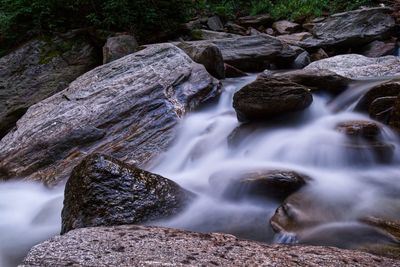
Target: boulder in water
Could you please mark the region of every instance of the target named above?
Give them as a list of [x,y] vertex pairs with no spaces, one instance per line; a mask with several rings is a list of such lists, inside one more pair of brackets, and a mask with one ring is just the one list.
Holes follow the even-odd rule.
[[273,116],[281,115],[303,110],[311,105],[313,99],[311,94],[307,88],[283,78],[270,78],[262,76],[258,76],[257,80],[244,87],[234,94],[233,105],[236,111],[239,121],[248,121],[267,120]]
[[192,61],[182,50],[171,44],[157,44],[99,67],[81,76],[66,89],[55,95],[32,106],[18,122],[15,131],[11,132],[0,141],[0,180],[18,178],[41,181],[47,184],[54,185],[68,177],[72,169],[89,153],[95,152],[108,154],[118,159],[143,166],[168,147],[175,135],[174,128],[184,114],[217,95],[219,91],[219,82],[210,75],[203,66]]
[[187,191],[172,181],[160,176],[131,166],[105,155],[94,154],[87,157],[77,166],[73,170],[71,175],[66,184],[65,191],[64,205],[62,213],[62,234],[74,229],[87,227],[102,226],[109,226],[126,224],[143,223],[151,220],[167,218],[180,212],[194,197],[193,193]]
[[372,101],[373,102],[369,105],[368,112],[369,116],[373,119],[387,124],[390,116],[394,107],[397,97],[395,96],[388,96],[386,97],[379,97]]
[[347,121],[340,123],[336,126],[336,128],[339,132],[343,133],[350,138],[357,139],[362,139],[372,141],[379,139],[379,138],[381,134],[381,128],[377,123],[370,121],[364,121],[361,120],[357,121]]
[[311,179],[306,176],[293,171],[279,170],[263,170],[250,172],[252,171],[219,172],[211,176],[209,181],[212,187],[217,190],[222,191],[222,195],[227,198],[238,200],[247,199],[260,200],[265,199],[269,200],[274,199],[279,201],[283,201],[287,197],[301,188]]

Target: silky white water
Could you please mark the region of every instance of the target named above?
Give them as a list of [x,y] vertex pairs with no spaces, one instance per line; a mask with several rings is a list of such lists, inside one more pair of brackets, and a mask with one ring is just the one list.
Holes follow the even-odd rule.
[[[400,204],[394,196],[398,196],[400,191],[400,177],[398,140],[390,130],[382,125],[383,129],[382,142],[394,145],[395,153],[392,164],[378,164],[368,150],[358,153],[350,153],[344,147],[346,137],[334,129],[338,123],[351,120],[370,120],[364,115],[353,113],[351,109],[358,97],[372,86],[383,81],[369,81],[356,84],[346,93],[334,99],[330,95],[314,94],[314,101],[310,108],[300,114],[249,127],[235,137],[230,134],[239,126],[232,104],[232,96],[236,91],[257,77],[253,75],[244,78],[228,79],[224,82],[223,92],[217,103],[212,103],[198,111],[190,114],[184,119],[179,127],[177,139],[170,149],[156,160],[149,170],[175,181],[198,195],[196,201],[177,217],[155,223],[161,225],[199,231],[213,231],[231,233],[247,238],[270,242],[274,242],[274,234],[269,225],[269,220],[280,203],[272,201],[262,202],[233,202],[222,198],[218,189],[210,186],[209,178],[217,173],[265,169],[297,171],[312,178],[307,190],[317,198],[343,208],[341,220],[351,222],[364,214],[377,213],[395,217],[399,214]],[[50,190],[36,184],[21,182],[5,182],[0,184],[0,266],[14,266],[33,245],[60,232],[63,188]],[[234,144],[229,144],[228,140],[234,140]]]

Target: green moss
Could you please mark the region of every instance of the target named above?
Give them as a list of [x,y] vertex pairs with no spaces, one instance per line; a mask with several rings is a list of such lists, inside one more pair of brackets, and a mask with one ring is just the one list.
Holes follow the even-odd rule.
[[191,33],[191,37],[195,40],[202,40],[203,38],[203,34],[201,30],[200,30],[194,29],[196,30],[192,30]]
[[40,57],[39,64],[48,64],[52,59],[60,56],[67,52],[72,50],[77,42],[79,41],[75,40],[66,40],[61,41],[59,40],[55,41],[55,40],[45,36],[40,38],[40,40],[44,41],[44,45],[42,45],[42,47]]

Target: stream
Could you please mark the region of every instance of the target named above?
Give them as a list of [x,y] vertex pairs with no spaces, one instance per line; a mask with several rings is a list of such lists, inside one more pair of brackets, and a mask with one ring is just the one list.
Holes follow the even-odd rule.
[[[289,243],[294,240],[288,236],[276,236],[270,226],[269,221],[280,204],[276,201],[231,201],[222,197],[221,189],[209,182],[210,178],[228,172],[255,171],[267,169],[296,171],[313,178],[307,186],[308,194],[314,195],[332,205],[343,208],[340,217],[328,222],[321,231],[325,231],[331,225],[354,224],[357,219],[366,214],[385,214],[394,218],[399,217],[400,204],[389,196],[398,196],[400,192],[399,141],[395,135],[388,127],[381,125],[382,129],[381,142],[394,145],[394,157],[390,164],[380,164],[368,150],[351,153],[346,149],[346,137],[335,129],[336,125],[341,122],[357,120],[370,120],[367,116],[351,111],[357,99],[371,87],[383,81],[372,80],[355,82],[345,93],[334,98],[319,92],[313,95],[314,101],[306,111],[283,120],[278,119],[252,128],[243,135],[239,134],[235,137],[230,134],[240,125],[231,103],[234,92],[255,79],[256,74],[245,77],[225,80],[223,92],[218,100],[187,116],[180,125],[175,143],[150,166],[149,170],[175,181],[182,186],[198,195],[196,201],[181,214],[171,219],[152,223],[159,225],[197,231],[231,233],[243,238],[267,242],[282,242]],[[61,224],[60,214],[62,209],[63,187],[50,190],[40,185],[26,182],[5,182],[0,184],[0,266],[13,266],[19,263],[33,245],[59,233]],[[236,139],[235,145],[227,140]]]

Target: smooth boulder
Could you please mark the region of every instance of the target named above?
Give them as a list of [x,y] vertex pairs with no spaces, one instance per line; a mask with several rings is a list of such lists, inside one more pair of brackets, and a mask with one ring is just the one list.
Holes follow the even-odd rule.
[[101,63],[101,59],[98,58],[96,49],[88,40],[88,33],[81,31],[73,31],[61,36],[52,38],[41,38],[30,41],[24,44],[14,51],[0,59],[0,139],[14,127],[17,120],[22,117],[29,107],[46,98],[68,87],[69,83],[78,77]]
[[73,229],[100,226],[110,226],[126,224],[142,223],[158,219],[164,219],[177,214],[184,209],[194,196],[191,192],[187,191],[172,181],[160,176],[126,164],[109,156],[94,154],[87,157],[77,166],[73,170],[65,186],[64,206],[62,212],[62,235]]
[[254,121],[267,120],[274,116],[286,114],[304,110],[311,105],[313,99],[311,94],[307,88],[283,78],[272,78],[261,76],[260,75],[257,80],[247,85],[234,94],[233,101],[233,107],[235,108],[239,121]]
[[258,171],[230,171],[216,173],[210,177],[209,182],[213,189],[221,191],[222,196],[229,199],[238,200],[248,199],[253,200],[270,200],[272,199],[282,201],[287,197],[301,188],[306,185],[307,182],[311,180],[310,178],[306,176],[293,171],[283,170],[262,170]]
[[158,44],[104,65],[84,74],[59,93],[31,107],[28,111],[17,123],[17,127],[0,141],[0,180],[21,178],[41,181],[52,186],[68,177],[72,168],[76,165],[89,153],[95,152],[108,154],[118,159],[143,166],[167,148],[175,136],[175,127],[184,114],[217,95],[219,91],[219,82],[210,75],[203,66],[192,61],[182,50],[171,44]]
[[396,266],[400,264],[399,260],[382,257],[359,251],[317,246],[303,246],[271,245],[239,239],[232,235],[216,233],[200,233],[157,227],[131,226],[102,227],[78,229],[61,236],[57,236],[33,247],[22,263],[20,267],[42,266],[168,266],[300,266],[373,266]]

